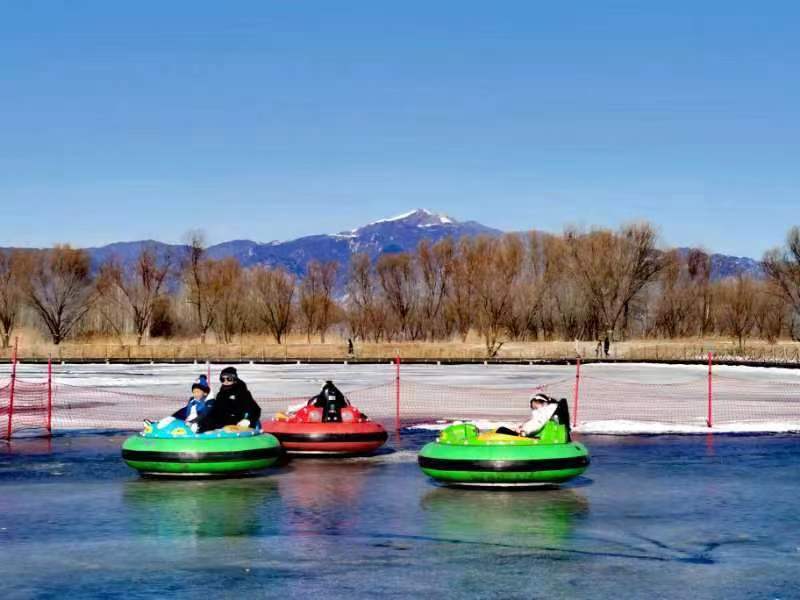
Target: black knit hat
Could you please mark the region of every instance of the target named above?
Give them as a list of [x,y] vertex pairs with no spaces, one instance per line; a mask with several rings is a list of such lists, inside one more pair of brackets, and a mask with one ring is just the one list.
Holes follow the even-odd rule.
[[220,382],[222,382],[224,376],[231,376],[235,379],[238,379],[238,375],[236,369],[230,366],[223,369],[220,373]]
[[206,375],[200,375],[198,379],[192,384],[192,390],[196,389],[200,389],[206,394],[210,393],[210,389]]

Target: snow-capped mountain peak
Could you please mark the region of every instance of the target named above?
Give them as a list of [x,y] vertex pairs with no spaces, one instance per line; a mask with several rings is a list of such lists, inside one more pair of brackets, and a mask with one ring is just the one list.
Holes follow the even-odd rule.
[[396,224],[420,227],[427,227],[458,224],[458,222],[446,215],[439,213],[435,213],[427,209],[419,208],[414,210],[395,216],[374,221],[363,227],[361,229],[378,225],[389,224]]

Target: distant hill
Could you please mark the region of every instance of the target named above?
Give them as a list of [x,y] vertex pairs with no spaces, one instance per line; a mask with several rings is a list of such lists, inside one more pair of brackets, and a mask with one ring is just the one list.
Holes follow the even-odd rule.
[[[456,238],[481,234],[499,235],[503,232],[472,221],[460,222],[450,217],[423,209],[418,209],[398,216],[379,220],[355,229],[338,233],[307,236],[288,241],[261,243],[249,240],[233,240],[208,247],[208,255],[216,259],[234,257],[245,267],[257,265],[280,266],[297,275],[305,274],[307,265],[311,260],[326,261],[336,261],[341,265],[340,276],[344,276],[351,257],[358,252],[366,252],[373,260],[384,253],[414,250],[422,239],[436,241],[449,236]],[[144,241],[116,243],[105,246],[88,248],[93,265],[97,266],[112,256],[124,263],[133,261],[145,246],[153,248],[161,255],[184,256],[188,249],[186,245],[170,245],[151,240]]]
[[172,245],[152,240],[142,240],[144,241],[123,242],[119,242],[99,247],[90,247],[86,249],[90,256],[93,267],[96,268],[107,260],[113,258],[124,264],[129,264],[136,260],[143,248],[148,247],[153,248],[160,258],[167,255],[176,256],[183,256],[188,247],[184,245]]
[[303,274],[308,262],[313,259],[324,261],[336,260],[343,265],[348,264],[351,256],[357,252],[366,252],[374,259],[385,252],[399,252],[414,249],[422,239],[438,240],[450,236],[457,238],[467,235],[487,234],[497,235],[503,232],[472,221],[462,223],[444,215],[436,214],[424,209],[418,209],[399,216],[380,220],[349,231],[332,234],[313,235],[283,242],[272,242],[264,244],[243,240],[222,243],[209,248],[209,256],[216,258],[235,256],[244,267],[256,264],[279,265],[297,274]]
[[[355,252],[366,252],[373,260],[384,253],[414,250],[422,239],[436,241],[449,236],[457,239],[463,236],[488,235],[501,235],[502,231],[471,221],[461,222],[451,217],[424,209],[417,209],[398,216],[382,219],[351,230],[337,233],[306,236],[292,240],[261,243],[249,240],[233,240],[208,247],[208,255],[213,258],[235,257],[245,268],[259,264],[282,267],[300,276],[304,275],[310,260],[340,262],[340,277],[344,276],[351,257]],[[124,263],[133,262],[144,247],[154,248],[159,255],[185,256],[188,246],[168,244],[152,240],[113,243],[105,246],[87,248],[95,268],[112,256]],[[749,258],[712,254],[712,279],[721,279],[741,272],[760,277],[764,276],[759,261]]]
[[760,262],[751,258],[730,256],[719,254],[711,254],[712,278],[719,279],[734,276],[740,273],[747,274],[760,278],[766,276]]
[[[717,280],[735,276],[740,273],[750,275],[757,278],[765,277],[760,261],[746,257],[738,257],[715,253],[710,255],[711,263],[711,276],[713,280]],[[688,248],[679,248],[679,252],[683,254],[687,253],[692,249]]]

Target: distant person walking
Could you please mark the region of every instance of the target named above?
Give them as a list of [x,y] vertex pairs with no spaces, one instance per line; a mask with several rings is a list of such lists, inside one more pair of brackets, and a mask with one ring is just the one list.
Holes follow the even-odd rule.
[[348,338],[347,342],[348,346],[348,356],[352,357],[354,354],[354,347],[353,342],[351,338]]
[[599,340],[595,348],[595,358],[598,359],[602,356],[601,355],[603,347],[603,342]]
[[610,344],[611,344],[609,335],[607,333],[603,341],[603,351],[606,359],[609,357]]

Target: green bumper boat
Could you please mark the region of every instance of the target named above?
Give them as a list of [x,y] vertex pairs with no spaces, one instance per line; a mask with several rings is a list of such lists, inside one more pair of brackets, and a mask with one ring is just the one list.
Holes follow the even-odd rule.
[[581,444],[570,440],[568,426],[549,421],[536,439],[493,432],[482,433],[472,424],[453,425],[443,430],[437,440],[424,446],[418,455],[418,462],[424,473],[438,481],[449,485],[472,486],[525,487],[560,484],[580,475],[585,471],[590,462],[588,450]]
[[162,433],[147,425],[142,433],[128,438],[122,446],[122,457],[126,464],[144,475],[188,476],[213,476],[241,474],[266,468],[273,465],[281,458],[283,451],[278,439],[272,435],[249,429],[242,429],[232,426],[199,435],[193,434],[178,423],[179,427],[172,426],[169,432]]

